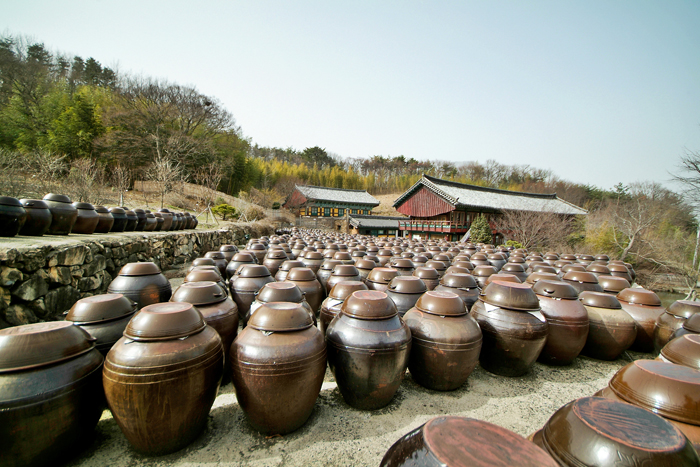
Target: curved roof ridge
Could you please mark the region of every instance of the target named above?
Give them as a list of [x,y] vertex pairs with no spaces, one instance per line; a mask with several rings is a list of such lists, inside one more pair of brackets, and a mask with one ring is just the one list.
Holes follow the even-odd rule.
[[501,189],[481,186],[452,181],[445,180],[423,174],[423,177],[433,183],[444,184],[457,187],[464,187],[480,191],[520,196],[526,196],[535,198],[550,199],[556,199],[557,197],[556,193],[534,193],[515,191]]

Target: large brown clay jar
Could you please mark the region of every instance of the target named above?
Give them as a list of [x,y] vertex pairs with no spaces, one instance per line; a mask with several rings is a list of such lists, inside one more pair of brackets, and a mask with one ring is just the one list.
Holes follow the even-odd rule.
[[24,225],[28,217],[25,209],[17,198],[5,196],[0,196],[0,237],[13,237],[17,235]]
[[77,209],[78,215],[72,229],[72,233],[79,234],[93,234],[99,221],[99,215],[92,204],[84,202],[76,202],[72,205]]
[[304,294],[294,283],[287,281],[281,282],[271,282],[264,285],[256,295],[255,299],[244,319],[243,326],[246,326],[250,318],[254,315],[257,310],[270,303],[279,302],[293,303],[302,306],[307,312],[315,324],[315,315],[305,298]]
[[205,253],[204,258],[208,258],[213,260],[218,269],[222,276],[225,276],[228,263],[225,258],[224,252],[216,251],[210,251]]
[[283,281],[287,278],[289,271],[293,268],[302,267],[306,267],[301,260],[287,260],[282,263],[274,277],[276,281]]
[[[114,218],[108,209],[104,206],[95,206],[95,210],[98,215],[98,221],[97,225],[95,229],[95,233],[106,233],[110,232],[114,223]],[[153,226],[155,229],[155,220]]]
[[112,281],[108,287],[108,293],[117,293],[122,294],[136,302],[139,308],[152,304],[168,301],[172,295],[172,291],[170,283],[161,272],[160,268],[154,262],[139,262],[137,263],[127,263],[120,271],[117,277]]
[[626,288],[630,287],[630,283],[624,278],[610,275],[599,275],[598,278],[599,283],[605,293],[611,294],[616,296],[618,293]]
[[227,264],[225,274],[227,280],[232,278],[239,267],[244,264],[256,264],[254,257],[251,253],[242,253],[236,253],[231,260]]
[[688,334],[673,339],[666,344],[661,350],[659,357],[660,360],[686,366],[700,371],[700,335],[692,334]]
[[127,222],[125,227],[125,231],[128,232],[135,231],[138,223],[138,217],[134,211],[125,208],[125,213],[127,218]]
[[219,272],[218,268],[215,266],[196,266],[190,270],[184,279],[184,283],[191,282],[198,282],[207,281],[216,282],[228,296],[229,294],[228,287]]
[[657,318],[654,329],[654,350],[658,352],[670,341],[675,331],[681,328],[687,319],[700,311],[700,302],[687,300],[679,300],[671,304],[668,309]]
[[0,465],[10,467],[55,465],[79,453],[93,437],[93,433],[105,406],[101,382],[102,356],[95,348],[93,338],[83,329],[68,322],[46,322],[0,329]]
[[457,273],[453,273],[451,274],[446,274],[440,281],[439,285],[433,290],[438,291],[448,291],[457,294],[462,300],[469,311],[477,300],[480,292],[476,279],[471,274]]
[[322,385],[326,367],[326,346],[323,335],[319,329],[313,326],[313,322],[307,311],[297,304],[276,302],[264,305],[253,314],[247,326],[233,343],[229,354],[237,399],[249,422],[257,430],[266,435],[282,435],[293,431],[302,426],[311,414]]
[[439,285],[440,277],[438,273],[434,268],[430,267],[416,267],[413,276],[418,277],[423,280],[428,290],[433,290]]
[[586,343],[580,354],[603,360],[615,360],[626,350],[631,346],[635,339],[637,331],[635,322],[622,308],[616,297],[600,292],[583,292],[578,297],[587,310],[589,319],[589,330]]
[[245,264],[240,267],[239,274],[233,276],[230,282],[230,289],[231,295],[238,307],[239,318],[239,322],[244,322],[246,316],[250,309],[251,305],[255,299],[255,296],[264,285],[271,282],[275,282],[264,265],[250,264]]
[[354,292],[342,305],[341,312],[330,324],[326,332],[326,340],[328,347],[328,362],[344,400],[352,407],[364,410],[373,410],[386,406],[394,396],[398,390],[407,367],[411,344],[411,332],[400,317],[392,300],[383,292],[369,290]]
[[321,304],[325,296],[321,285],[310,268],[301,267],[303,268],[292,268],[287,276],[286,281],[293,283],[299,288],[304,295],[306,300],[316,316],[318,315]]
[[335,266],[331,274],[326,283],[326,289],[329,290],[337,283],[341,281],[358,281],[362,279],[359,272],[355,266],[351,264],[341,264]]
[[672,339],[683,335],[690,334],[700,334],[700,313],[696,313],[685,321],[682,327],[676,330],[672,335]]
[[527,285],[510,282],[494,281],[486,287],[472,308],[471,313],[481,327],[483,339],[480,361],[481,366],[489,372],[506,376],[519,376],[527,373],[539,356],[546,342],[548,331],[548,327],[545,317],[541,314],[539,301],[534,291]]
[[310,268],[316,275],[324,261],[323,255],[321,253],[314,251],[309,251],[302,259],[304,266]]
[[570,283],[576,289],[579,294],[586,291],[599,292],[603,292],[603,290],[594,274],[589,272],[573,271],[569,271],[563,276],[562,280]]
[[52,215],[52,220],[47,233],[51,235],[69,235],[78,216],[77,209],[72,205],[69,197],[65,195],[50,193],[43,197],[43,200],[47,205]]
[[654,328],[657,320],[666,310],[661,304],[661,300],[654,292],[640,288],[627,288],[620,292],[617,297],[620,302],[622,309],[626,312],[634,319],[637,326],[637,333],[635,341],[629,349],[642,352],[653,352],[654,348]]
[[319,314],[318,323],[319,328],[325,336],[327,328],[330,323],[340,311],[343,303],[353,292],[363,290],[368,290],[364,282],[358,281],[342,281],[334,285],[330,291],[328,297],[322,302]]
[[164,220],[163,224],[160,230],[164,231],[168,231],[172,230],[174,219],[173,213],[166,208],[163,208],[158,211]]
[[385,267],[375,267],[370,273],[366,281],[365,281],[369,290],[374,290],[384,292],[388,289],[389,284],[394,278],[400,276],[396,269]]
[[331,276],[334,268],[338,265],[342,264],[342,261],[329,259],[323,262],[323,263],[316,273],[317,280],[321,284],[323,292],[323,297],[327,296],[327,293],[329,289],[327,286],[327,282]]
[[468,314],[465,304],[457,295],[451,292],[428,291],[418,300],[415,307],[408,311],[403,318],[411,331],[412,343],[408,367],[412,377],[419,384],[429,389],[445,391],[457,389],[463,385],[478,363],[482,342],[482,333],[475,319]]
[[150,305],[140,310],[130,322],[121,338],[107,355],[103,375],[103,382],[108,405],[117,423],[127,439],[136,450],[148,455],[162,455],[182,449],[194,440],[205,428],[209,412],[216,397],[222,376],[224,355],[222,342],[217,332],[206,324],[201,314],[191,304],[170,302]]
[[472,274],[476,280],[480,288],[483,289],[487,286],[487,281],[488,277],[492,275],[497,273],[496,268],[490,265],[477,265],[472,272]]
[[109,212],[112,216],[114,221],[110,230],[110,232],[124,232],[126,228],[128,220],[126,215],[126,211],[120,207],[113,207],[109,209]]
[[277,272],[282,264],[289,259],[287,255],[283,249],[278,248],[272,249],[271,247],[267,252],[263,260],[262,264],[267,267],[270,272],[270,274],[274,276]]
[[20,235],[37,236],[43,236],[48,230],[52,220],[52,215],[45,202],[41,200],[27,199],[21,199],[19,200],[27,215],[26,220],[19,232]]
[[412,276],[397,276],[391,280],[386,291],[387,295],[394,301],[400,316],[403,317],[407,311],[414,307],[419,298],[428,290],[425,284],[420,278]]

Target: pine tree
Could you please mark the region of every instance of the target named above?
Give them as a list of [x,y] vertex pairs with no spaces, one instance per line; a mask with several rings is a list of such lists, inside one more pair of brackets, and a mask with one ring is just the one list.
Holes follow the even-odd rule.
[[484,215],[480,214],[474,221],[471,225],[471,233],[470,242],[475,243],[485,243],[489,244],[492,242],[493,238],[491,229]]

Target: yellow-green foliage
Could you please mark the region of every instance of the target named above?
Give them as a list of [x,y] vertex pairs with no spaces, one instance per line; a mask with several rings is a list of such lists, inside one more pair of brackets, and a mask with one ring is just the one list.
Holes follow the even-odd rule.
[[[621,253],[615,242],[615,233],[612,226],[606,222],[604,222],[594,228],[590,227],[587,229],[583,249],[588,252],[603,253],[616,257]],[[620,234],[618,233],[618,239]]]

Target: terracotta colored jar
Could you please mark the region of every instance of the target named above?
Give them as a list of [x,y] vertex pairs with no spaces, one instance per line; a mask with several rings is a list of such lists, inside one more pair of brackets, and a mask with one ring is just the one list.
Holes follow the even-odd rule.
[[414,307],[419,298],[428,290],[421,278],[411,276],[397,276],[391,280],[385,293],[392,299],[400,316],[403,317],[407,311]]
[[166,208],[161,208],[158,212],[164,220],[163,224],[161,228],[162,231],[167,231],[172,230],[173,226],[174,218],[173,214],[170,210]]
[[77,209],[72,205],[69,197],[65,195],[50,193],[43,197],[43,200],[47,205],[52,215],[52,220],[47,233],[51,235],[69,235],[78,216]]
[[603,290],[594,274],[589,272],[574,271],[570,271],[563,276],[562,280],[570,283],[576,289],[579,294],[586,291],[603,292]]
[[96,349],[105,357],[110,349],[121,337],[128,323],[138,308],[136,302],[121,294],[103,294],[84,298],[77,301],[68,312],[65,319],[79,326],[90,334],[96,341]]
[[588,336],[589,326],[588,312],[585,307],[578,299],[578,295],[575,288],[568,283],[561,281],[554,281],[540,280],[533,286],[533,290],[539,299],[542,313],[546,319],[549,327],[549,331],[546,343],[538,360],[545,363],[556,365],[568,365],[577,357],[585,345]]
[[475,278],[471,274],[457,273],[453,273],[451,274],[446,274],[440,281],[439,285],[433,290],[438,291],[448,291],[457,294],[463,301],[468,311],[472,308],[473,304],[478,300],[480,290]]
[[318,323],[319,328],[325,336],[328,326],[335,316],[340,312],[342,304],[353,292],[363,290],[368,290],[366,285],[360,281],[342,281],[335,284],[329,293],[328,297],[322,302],[319,314]]
[[212,281],[201,281],[197,282],[185,282],[174,292],[171,301],[190,303],[201,313],[207,325],[214,329],[220,337],[223,343],[224,355],[226,355],[237,334],[239,321],[237,305],[228,295],[223,287]]
[[77,209],[78,215],[76,221],[73,226],[71,232],[77,234],[93,234],[99,221],[99,215],[92,204],[83,202],[76,202],[72,205]]
[[126,211],[119,207],[114,207],[109,209],[109,211],[112,216],[114,221],[110,232],[124,232],[126,228],[128,220],[126,215]]
[[274,281],[266,267],[262,265],[251,264],[242,265],[238,275],[233,276],[230,282],[230,287],[231,295],[238,307],[239,321],[244,322],[246,316],[259,290],[266,284]]
[[227,264],[225,273],[226,279],[231,279],[234,275],[237,269],[243,264],[256,264],[254,257],[251,253],[236,253],[231,260]]
[[170,283],[161,272],[160,268],[154,262],[138,262],[136,263],[127,263],[120,271],[108,287],[108,293],[119,293],[124,295],[137,303],[139,308],[152,304],[168,301],[172,295],[172,291]]
[[673,339],[666,344],[661,350],[659,358],[664,361],[686,366],[700,371],[700,335],[694,334],[688,334]]
[[[206,324],[201,314],[192,304],[168,302],[145,306],[133,317],[121,338],[108,354],[104,364],[103,382],[108,405],[119,427],[135,449],[147,455],[161,455],[182,449],[198,437],[205,428],[209,412],[216,397],[222,376],[224,355],[222,341],[217,332]],[[167,401],[169,411],[153,401]]]
[[223,253],[219,251],[210,251],[204,254],[204,258],[208,258],[212,259],[219,270],[222,276],[222,277],[226,274],[226,270],[228,262],[226,261]]
[[106,233],[110,232],[115,221],[113,216],[107,208],[103,206],[95,206],[95,211],[98,216],[98,222],[96,227],[94,233]]
[[318,315],[321,304],[325,297],[320,282],[318,281],[310,268],[292,268],[287,277],[286,281],[295,284],[302,292],[305,296],[308,303],[316,316]]
[[603,360],[615,360],[626,350],[631,346],[635,339],[637,332],[635,322],[627,313],[623,311],[619,301],[614,296],[600,292],[583,292],[578,297],[587,310],[589,321],[589,330],[586,343],[580,354]]
[[388,289],[389,284],[394,278],[400,276],[396,269],[385,267],[375,267],[370,273],[366,281],[369,290],[374,290],[384,292]]
[[316,275],[324,261],[323,256],[321,253],[314,251],[310,251],[303,257],[302,261],[305,267],[310,268]]
[[282,263],[274,277],[276,281],[284,281],[287,277],[290,270],[294,268],[301,268],[305,267],[304,263],[300,260],[287,260]]
[[311,414],[322,385],[326,367],[326,346],[323,335],[319,329],[313,326],[313,322],[307,311],[298,304],[276,302],[264,305],[253,314],[247,326],[233,343],[229,354],[237,399],[249,422],[256,430],[266,434],[283,434],[291,432],[302,426]]
[[372,410],[387,406],[398,390],[407,367],[411,344],[411,332],[399,316],[393,301],[383,292],[369,290],[355,292],[345,300],[341,308],[341,312],[330,324],[326,332],[329,366],[335,377],[339,390],[347,404],[355,408],[365,410]]
[[138,223],[138,218],[135,212],[129,209],[125,208],[124,207],[127,220],[127,222],[125,227],[125,231],[128,232],[135,231]]
[[48,230],[52,220],[52,215],[46,203],[42,200],[26,199],[20,199],[19,201],[25,211],[27,216],[25,222],[19,231],[19,235],[36,236],[43,236]]
[[466,307],[460,297],[451,292],[429,291],[422,295],[418,300],[415,307],[408,311],[403,318],[411,331],[412,343],[408,367],[414,380],[419,384],[429,389],[445,391],[457,389],[463,385],[478,363],[482,342],[482,333],[475,319],[468,315]]
[[13,237],[17,235],[24,225],[27,219],[27,213],[18,199],[6,196],[0,196],[0,237]]
[[675,331],[681,328],[687,319],[700,311],[700,302],[685,300],[679,300],[671,304],[667,310],[658,317],[655,324],[653,337],[654,341],[654,349],[657,353],[669,342]]
[[[343,281],[357,281],[361,280],[360,273],[354,265],[345,264],[341,264],[335,266],[331,274],[326,283],[326,289],[329,290],[338,282]],[[320,301],[319,304],[320,307]]]
[[519,376],[527,373],[539,356],[546,342],[548,331],[548,327],[545,317],[541,314],[539,301],[534,291],[527,285],[510,282],[494,281],[485,288],[477,301],[472,307],[471,314],[480,325],[483,335],[483,340],[480,363],[483,368],[492,373],[507,376]]
[[325,260],[321,266],[316,273],[317,280],[321,284],[323,292],[323,296],[325,297],[329,289],[326,284],[328,280],[331,277],[333,269],[338,265],[343,263],[337,260]]
[[104,398],[101,386],[101,373],[103,358],[94,345],[94,339],[83,329],[68,322],[46,322],[0,329],[0,465],[13,467],[26,466],[55,465],[73,456],[86,446],[85,441],[91,439],[104,407]]
[[282,263],[283,263],[289,259],[287,255],[283,249],[269,249],[266,254],[262,264],[267,267],[270,272],[270,274],[275,275],[279,269]]
[[433,290],[439,285],[440,277],[438,273],[434,268],[430,267],[416,267],[413,276],[418,277],[423,280],[428,290]]
[[[227,263],[231,261],[235,255],[239,251],[237,246],[230,244],[227,244],[220,246],[219,250],[224,254]],[[189,213],[185,213],[188,215],[185,217],[190,217],[188,220],[188,225],[192,224],[191,220],[191,216],[189,216]],[[186,227],[189,229],[192,227]]]
[[393,444],[385,454],[381,462],[381,467],[500,467],[557,467],[558,465],[546,452],[531,442],[517,434],[493,424],[481,420],[452,416],[441,416],[433,419],[405,435]]
[[626,312],[634,319],[637,326],[637,333],[635,341],[630,349],[642,352],[653,352],[654,348],[654,328],[657,320],[666,310],[661,304],[661,300],[654,292],[639,288],[627,288],[620,292],[617,297],[620,302],[622,309]]
[[277,302],[295,303],[301,305],[307,312],[315,325],[316,321],[314,312],[305,299],[305,295],[295,284],[288,281],[282,282],[272,282],[264,285],[256,295],[255,300],[251,305],[250,309],[244,319],[243,326],[246,326],[251,316],[260,308],[270,303]]

